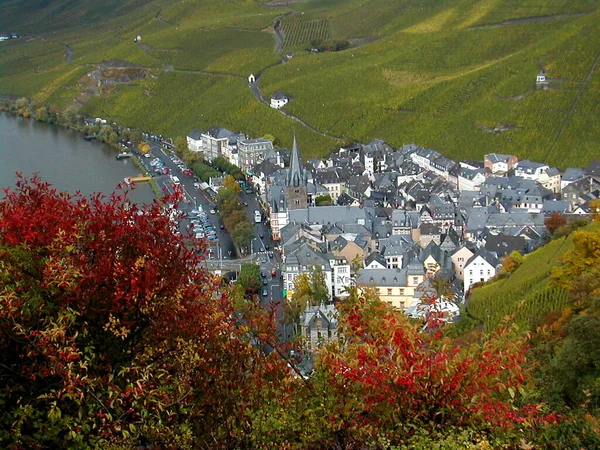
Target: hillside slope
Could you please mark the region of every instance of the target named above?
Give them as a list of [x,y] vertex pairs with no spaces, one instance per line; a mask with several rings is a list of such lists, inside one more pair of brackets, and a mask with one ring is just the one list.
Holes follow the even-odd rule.
[[[377,136],[397,146],[410,142],[432,147],[453,158],[481,158],[484,153],[495,151],[548,162],[556,166],[583,165],[600,155],[600,43],[600,6],[595,0],[419,0],[325,0],[301,2],[261,2],[250,0],[164,0],[91,3],[87,1],[37,1],[46,8],[34,9],[14,0],[0,2],[6,12],[0,30],[29,33],[27,38],[0,43],[0,93],[33,97],[63,107],[73,104],[87,112],[172,136],[183,134],[195,127],[205,128],[218,124],[255,135],[271,133],[288,145],[295,128],[306,156],[323,155],[344,140],[368,141]],[[151,75],[125,83],[109,83],[94,89],[86,75],[104,61],[125,61],[152,70]],[[265,99],[280,89],[292,98],[285,110],[303,120],[303,124],[270,108],[255,97],[260,94]],[[314,39],[348,40],[352,47],[343,51],[312,54],[306,50]],[[544,69],[549,79],[547,89],[536,88],[536,75]],[[259,75],[257,92],[248,87],[246,77],[251,73]],[[281,65],[281,57],[290,52],[294,56]]]

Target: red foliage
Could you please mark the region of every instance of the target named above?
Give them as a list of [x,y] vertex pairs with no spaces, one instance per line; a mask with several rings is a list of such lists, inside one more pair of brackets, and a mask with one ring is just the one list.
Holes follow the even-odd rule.
[[555,420],[556,416],[544,416],[542,405],[521,403],[520,395],[528,378],[526,354],[527,347],[523,339],[517,339],[507,330],[499,331],[482,343],[469,349],[460,349],[442,336],[440,321],[431,316],[424,332],[412,324],[401,314],[396,313],[380,302],[362,298],[351,299],[340,305],[340,325],[347,339],[341,351],[331,350],[322,353],[321,362],[329,373],[329,380],[335,391],[347,398],[354,398],[362,410],[352,414],[352,419],[358,429],[394,430],[396,423],[409,423],[427,426],[440,425],[494,427],[507,429],[524,424],[531,426]]
[[[200,241],[187,246],[164,209],[178,199],[168,198],[141,209],[128,203],[126,194],[86,198],[57,192],[36,176],[29,180],[19,177],[15,191],[6,190],[0,205],[0,349],[2,355],[0,396],[5,413],[0,413],[0,428],[11,429],[14,442],[0,440],[0,447],[20,446],[30,437],[41,443],[58,435],[102,446],[109,442],[135,443],[138,435],[150,440],[191,439],[183,429],[194,428],[196,443],[206,437],[212,441],[235,423],[231,418],[243,413],[243,404],[253,399],[263,378],[282,373],[281,367],[268,361],[250,341],[253,332],[268,337],[273,325],[256,310],[247,312],[247,326],[241,326],[227,294],[219,291],[219,281],[201,268],[197,250],[204,247]],[[23,407],[32,408],[17,421],[12,415]]]

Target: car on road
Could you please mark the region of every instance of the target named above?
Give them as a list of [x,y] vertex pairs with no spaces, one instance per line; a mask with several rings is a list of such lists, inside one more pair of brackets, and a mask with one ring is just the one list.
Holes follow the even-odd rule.
[[266,272],[261,272],[261,277],[266,278],[267,276],[267,272],[265,271]]
[[259,234],[259,238],[262,239],[264,238],[264,235],[263,234]]
[[268,263],[268,260],[266,256],[263,256],[262,261],[263,265],[264,264]]
[[213,209],[211,209],[210,212],[210,214],[214,214],[217,212]]
[[274,256],[274,255],[273,251],[268,251],[268,254],[269,258],[273,258]]
[[263,289],[262,294],[263,297],[267,297],[268,295],[268,291],[267,289]]
[[251,188],[247,188],[246,190],[245,188],[245,192],[248,194],[253,194],[253,190]]
[[220,224],[220,229],[224,229],[224,225],[222,224]]
[[272,277],[276,277],[277,273],[276,269],[272,269],[271,274]]
[[169,168],[165,167],[162,167],[161,169],[161,173],[164,175],[166,175],[170,173],[170,172]]
[[143,155],[145,156],[143,157],[148,158],[154,158],[154,157],[151,153],[147,153]]
[[264,285],[268,285],[268,280],[265,278],[264,277],[262,284]]
[[269,251],[270,250],[270,246],[268,245],[266,245],[264,246],[266,251]]
[[193,172],[190,169],[186,169],[182,171],[183,173],[184,174],[188,176],[193,176]]
[[247,207],[248,205],[248,203],[244,201],[243,203],[242,201],[243,206]]

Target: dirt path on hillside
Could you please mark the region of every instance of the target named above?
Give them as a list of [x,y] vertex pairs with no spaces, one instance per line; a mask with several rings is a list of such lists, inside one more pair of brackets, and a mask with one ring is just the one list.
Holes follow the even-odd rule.
[[65,48],[66,52],[66,60],[67,64],[71,64],[72,62],[72,58],[74,53],[71,47],[67,44],[63,44]]
[[586,11],[582,13],[570,14],[562,14],[547,16],[536,16],[518,19],[508,20],[496,23],[482,25],[469,27],[466,29],[472,30],[476,29],[495,28],[504,26],[509,25],[514,25],[527,23],[544,22],[564,19],[568,18],[579,17],[588,14]]
[[173,26],[178,26],[177,24],[170,22],[167,21],[161,18],[162,10],[159,10],[154,18],[158,21],[166,25]]
[[588,72],[584,78],[577,93],[576,94],[564,120],[548,151],[544,157],[542,161],[548,161],[548,157],[553,151],[559,139],[569,123],[576,108],[595,71],[600,61],[600,52],[596,57],[591,66]]

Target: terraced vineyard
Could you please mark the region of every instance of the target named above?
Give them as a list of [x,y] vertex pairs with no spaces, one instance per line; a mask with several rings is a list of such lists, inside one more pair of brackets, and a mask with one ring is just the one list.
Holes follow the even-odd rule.
[[573,245],[570,238],[564,238],[551,242],[547,245],[526,256],[524,264],[508,277],[485,285],[474,290],[469,300],[467,309],[470,315],[483,322],[485,330],[494,330],[504,322],[515,323],[523,330],[534,329],[546,313],[559,310],[564,306],[568,299],[567,293],[550,285],[549,278],[553,268],[558,264],[560,256],[566,253]]
[[283,21],[281,26],[281,30],[284,36],[285,48],[301,46],[309,43],[314,40],[326,40],[331,38],[331,27],[329,21],[324,19],[318,20],[306,20],[300,19],[296,16],[292,16],[292,17]]
[[[106,116],[145,128],[158,125],[164,135],[175,137],[187,129],[222,125],[256,136],[269,131],[285,146],[296,127],[303,127],[303,157],[323,156],[341,144],[318,133],[364,143],[379,137],[395,147],[411,142],[435,149],[454,159],[481,159],[483,154],[493,152],[516,154],[521,159],[540,160],[559,167],[583,166],[600,157],[600,58],[600,2],[593,0],[310,0],[267,7],[255,0],[107,0],[100,5],[92,0],[40,1],[37,8],[19,0],[1,0],[0,30],[26,33],[26,38],[0,43],[0,94],[25,96],[60,107],[82,108],[91,115]],[[151,71],[151,80],[103,88],[89,94],[84,75],[107,61],[127,62]],[[265,98],[279,90],[294,98],[284,112],[296,115],[313,129],[271,110],[253,95],[230,96],[231,92],[251,94],[246,80],[250,73],[260,74],[259,88]],[[341,51],[312,54],[305,47],[314,39],[349,40],[351,48]],[[276,20],[283,17],[280,26],[286,48],[295,51],[295,57],[282,65],[274,32]],[[535,77],[542,67],[551,80],[548,90],[536,89]],[[177,85],[170,72],[189,75],[185,85]],[[65,44],[75,52],[66,62]],[[265,123],[265,118],[277,117],[274,122]]]

